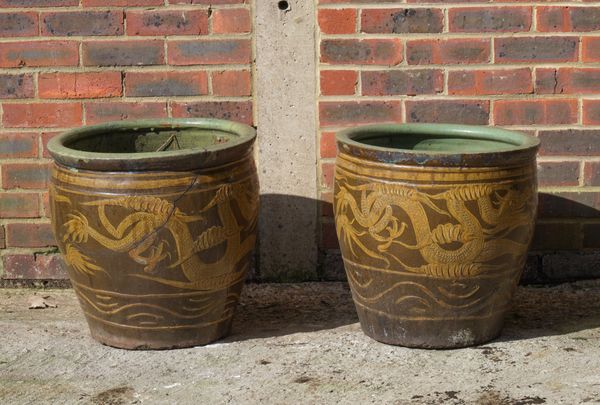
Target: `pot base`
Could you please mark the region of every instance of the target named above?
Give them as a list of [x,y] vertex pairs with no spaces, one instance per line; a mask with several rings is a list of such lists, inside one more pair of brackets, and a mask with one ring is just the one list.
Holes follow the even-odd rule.
[[388,344],[413,348],[432,349],[441,349],[462,348],[482,344],[494,339],[499,336],[503,325],[504,313],[498,313],[486,318],[447,320],[397,320],[381,314],[373,313],[357,306],[357,311],[363,332],[368,336],[380,342]]
[[204,327],[180,329],[181,328],[166,329],[162,331],[141,331],[136,329],[114,326],[88,319],[88,323],[92,337],[99,342],[105,345],[122,349],[137,350],[159,350],[183,348],[206,345],[225,337],[230,333],[232,321],[232,316],[217,323]]

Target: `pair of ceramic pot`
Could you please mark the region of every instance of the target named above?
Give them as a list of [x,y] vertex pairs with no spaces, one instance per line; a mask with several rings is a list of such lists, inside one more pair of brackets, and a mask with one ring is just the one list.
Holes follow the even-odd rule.
[[[55,161],[51,176],[50,200],[54,232],[93,337],[103,343],[122,348],[172,348],[206,344],[227,335],[255,245],[259,198],[257,175],[252,152],[256,131],[248,126],[221,120],[195,119],[111,123],[78,129],[53,138],[47,146]],[[536,203],[535,158],[538,140],[522,134],[486,127],[439,125],[382,125],[353,128],[338,134],[334,205],[336,225],[347,274],[363,331],[379,341],[407,346],[439,348],[473,345],[496,337],[522,271],[533,229]]]

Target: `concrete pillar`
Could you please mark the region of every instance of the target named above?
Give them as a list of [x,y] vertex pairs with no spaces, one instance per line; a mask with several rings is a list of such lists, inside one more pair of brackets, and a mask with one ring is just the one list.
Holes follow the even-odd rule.
[[316,113],[315,6],[313,1],[299,0],[255,0],[255,47],[256,51],[255,78],[255,93],[256,123],[258,127],[258,164],[261,186],[261,209],[259,227],[259,244],[257,261],[259,279],[267,281],[285,281],[315,279],[317,275],[317,256],[318,224],[317,220]]

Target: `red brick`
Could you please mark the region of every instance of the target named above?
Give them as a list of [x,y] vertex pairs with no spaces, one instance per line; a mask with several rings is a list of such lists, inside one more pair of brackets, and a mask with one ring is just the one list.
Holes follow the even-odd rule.
[[5,42],[0,44],[0,67],[12,68],[17,67],[72,66],[78,65],[79,61],[78,43],[75,41],[24,41],[22,42]]
[[75,35],[96,36],[119,35],[123,35],[123,12],[116,10],[109,10],[105,11],[65,11],[41,13],[40,18],[42,28],[41,33],[44,36],[71,36]]
[[348,101],[346,102],[319,102],[320,122],[322,127],[331,126],[349,126],[359,124],[363,124],[389,122],[402,122],[402,106],[400,102],[396,101]]
[[2,12],[0,15],[0,37],[11,37],[38,36],[38,14],[34,12]]
[[583,37],[582,40],[582,58],[583,62],[600,62],[600,37]]
[[540,32],[566,32],[570,31],[570,21],[568,9],[567,7],[555,7],[541,6],[537,8],[537,25],[536,30]]
[[537,31],[544,32],[583,32],[596,31],[600,30],[600,7],[547,6],[543,6],[537,8]]
[[45,254],[35,253],[33,254],[11,254],[3,256],[4,279],[68,279],[68,275],[66,271],[66,267],[60,255],[56,254]]
[[538,162],[538,183],[541,187],[562,186],[579,186],[580,162],[564,161],[566,162]]
[[[564,87],[559,85],[559,69],[549,68],[536,68],[535,94],[562,94],[564,91]],[[564,81],[567,75],[563,73],[562,76]]]
[[593,191],[591,192],[553,192],[552,194],[544,192],[538,194],[539,201],[538,210],[538,216],[541,218],[600,218],[600,193]]
[[211,17],[212,23],[212,33],[218,34],[235,33],[249,33],[252,29],[252,23],[249,9],[218,9],[214,10]]
[[158,65],[164,63],[164,45],[162,40],[138,40],[122,41],[103,41],[83,42],[83,64],[86,66],[122,66],[145,65]]
[[35,7],[53,7],[72,6],[76,6],[79,4],[79,0],[0,0],[0,7],[13,8],[17,8],[24,7],[22,8]]
[[452,8],[448,10],[449,30],[452,32],[470,32],[474,33],[489,32],[516,32],[529,31],[532,23],[532,11],[531,7],[469,7],[467,8]]
[[480,125],[487,125],[489,122],[489,101],[469,100],[412,100],[406,102],[406,118],[408,122],[425,123],[429,122]]
[[539,68],[536,72],[536,92],[540,94],[596,94],[600,93],[600,68],[569,68],[551,69]]
[[490,60],[491,45],[489,40],[485,39],[450,39],[446,40],[434,39],[427,39],[425,40],[411,40],[407,42],[407,62],[412,65],[419,64],[457,64],[484,63]]
[[596,156],[600,155],[600,130],[572,129],[566,130],[556,130],[540,131],[538,136],[541,142],[540,155],[546,155],[573,156]]
[[37,157],[37,133],[0,133],[0,159],[23,158]]
[[224,71],[212,72],[212,87],[214,95],[223,96],[250,96],[252,93],[251,75],[250,71],[245,70],[241,71],[232,71]]
[[577,123],[577,100],[571,99],[549,100],[538,99],[534,100],[499,100],[495,102],[494,111],[494,123],[497,125],[544,125],[573,124]]
[[334,180],[335,164],[333,163],[322,163],[321,166],[321,185],[326,188],[328,189],[332,189],[333,187]]
[[472,70],[454,71],[448,72],[448,93],[452,95],[492,95],[515,94],[527,94],[533,92],[532,71],[528,68],[520,69]]
[[444,76],[442,70],[427,69],[411,70],[363,71],[361,74],[362,94],[369,96],[396,95],[414,95],[435,94],[443,91],[443,86]]
[[25,193],[3,192],[0,195],[0,218],[36,218],[40,216],[39,197],[37,193]]
[[[482,3],[481,0],[407,0],[408,3],[421,4],[433,4],[440,5],[446,3],[452,4],[454,3],[458,4],[467,3]],[[510,2],[523,1],[525,0],[502,0],[502,2]],[[486,1],[482,1],[486,3],[497,1],[499,0],[485,0]]]
[[80,73],[40,73],[38,78],[39,98],[92,98],[113,97],[122,95],[122,84],[120,72],[84,72]]
[[570,62],[577,61],[578,57],[578,37],[554,37],[540,36],[538,37],[522,37],[500,38],[495,38],[495,51],[496,63],[510,63],[533,62],[539,63],[560,62]]
[[226,39],[224,40],[177,40],[168,42],[168,55],[169,63],[175,65],[183,65],[206,64],[210,65],[217,64],[245,64],[250,63],[252,56],[250,39]]
[[127,12],[127,35],[134,35],[147,36],[160,35],[203,35],[208,34],[208,10],[173,10],[155,9],[153,10],[133,10]]
[[339,242],[337,237],[336,228],[334,223],[326,222],[328,223],[322,223],[321,236],[321,246],[323,249],[332,250],[339,249]]
[[0,98],[6,99],[19,98],[27,98],[34,97],[34,89],[33,74],[0,74]]
[[[404,0],[319,0],[319,4],[355,4],[376,3],[374,4],[383,3],[404,3]],[[416,1],[408,1],[411,2],[432,3],[437,0],[418,0]],[[461,0],[456,0],[456,2],[461,2]],[[448,0],[441,0],[446,1]],[[477,0],[480,1],[482,0]]]
[[585,162],[584,171],[584,182],[586,186],[600,186],[600,162]]
[[22,188],[23,189],[44,189],[48,187],[49,171],[49,165],[45,163],[4,163],[2,166],[2,180],[3,188],[8,189]]
[[[527,0],[492,0],[493,3],[532,3],[531,1]],[[570,0],[541,0],[539,1],[534,2],[536,3],[562,3],[573,2]],[[581,0],[584,1],[595,1],[593,0]]]
[[188,4],[211,5],[215,5],[236,4],[245,4],[249,3],[249,0],[170,0],[169,3],[172,4]]
[[33,103],[29,104],[19,103],[2,105],[3,113],[3,123],[5,127],[27,127],[31,128],[40,127],[71,127],[81,125],[82,121],[82,108],[80,103]]
[[354,95],[356,92],[356,88],[358,81],[358,72],[349,70],[322,70],[320,73],[320,89],[322,95]]
[[204,71],[185,72],[179,71],[171,71],[169,72],[129,72],[125,73],[125,95],[130,96],[191,96],[208,94],[208,74]]
[[328,34],[350,34],[356,32],[356,24],[357,14],[355,9],[322,9],[318,11],[318,21],[321,32]]
[[171,102],[173,117],[187,118],[192,117],[200,117],[224,119],[236,121],[251,125],[253,121],[252,112],[252,101],[246,101],[241,102],[227,101],[215,102],[213,101],[202,101],[198,102]]
[[361,32],[370,33],[384,33],[388,34],[407,33],[442,33],[444,24],[444,17],[441,9],[433,8],[397,8],[393,9],[366,9],[361,12]]
[[323,131],[320,138],[320,158],[331,158],[336,156],[337,148],[335,134],[335,132]]
[[600,125],[600,100],[583,100],[583,125]]
[[331,64],[353,64],[376,65],[397,65],[403,60],[402,49],[402,42],[398,39],[393,39],[327,39],[322,41],[320,46],[321,52],[321,62]]
[[6,225],[6,241],[7,247],[43,247],[54,246],[56,243],[52,231],[52,226],[48,223],[11,223]]
[[160,6],[164,5],[164,0],[82,0],[82,5],[85,7],[102,7],[121,6],[125,7],[144,6]]
[[43,192],[45,193],[41,193],[42,205],[43,210],[43,214],[46,218],[50,218],[51,211],[50,206],[49,197],[49,193],[47,192]]
[[154,118],[163,118],[167,117],[167,106],[165,102],[149,102],[145,103],[135,102],[91,102],[85,103],[86,115],[86,124],[96,124],[104,122],[131,119]]

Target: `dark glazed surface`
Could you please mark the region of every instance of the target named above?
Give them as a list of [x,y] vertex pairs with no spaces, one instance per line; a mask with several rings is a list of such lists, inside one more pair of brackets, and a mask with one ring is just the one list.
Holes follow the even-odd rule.
[[[482,343],[498,335],[523,268],[533,232],[537,200],[535,155],[537,141],[523,135],[488,128],[467,127],[463,129],[456,126],[446,135],[442,126],[359,127],[337,136],[341,147],[336,160],[334,203],[336,226],[346,271],[361,324],[366,334],[385,343],[424,348],[456,348]],[[401,140],[388,139],[390,144],[401,145],[406,149],[385,148],[379,145],[387,137],[399,136]],[[465,138],[483,141],[465,148]],[[507,132],[508,136],[496,139],[490,135],[503,135]],[[428,157],[421,166],[417,160]],[[367,146],[357,141],[367,139]],[[391,157],[397,164],[386,161]]]
[[[61,164],[78,155],[81,151],[54,149],[58,162],[53,166],[50,193],[53,227],[60,249],[68,265],[69,275],[93,335],[98,340],[109,345],[123,348],[154,349],[192,346],[209,343],[227,334],[245,277],[256,239],[256,223],[258,212],[258,182],[250,146],[254,138],[253,130],[249,128],[250,136],[236,145],[225,142],[201,151],[191,149],[150,153],[141,161],[128,162],[128,156],[136,153],[113,154],[109,157],[86,161],[85,165],[151,165],[154,171],[103,171],[74,169]],[[185,166],[196,165],[194,170],[160,171],[155,163],[167,164],[168,160],[161,155],[186,155]],[[221,153],[219,159],[231,159],[218,166],[203,167],[205,161],[198,160],[199,156],[211,159],[212,153]],[[65,144],[88,148],[92,143],[78,143],[78,138],[62,137]],[[211,131],[209,121],[202,121],[200,131]],[[124,137],[130,136],[127,131],[117,130]],[[156,143],[164,144],[164,137]],[[219,132],[221,123],[214,131]],[[239,149],[245,144],[246,150]]]

